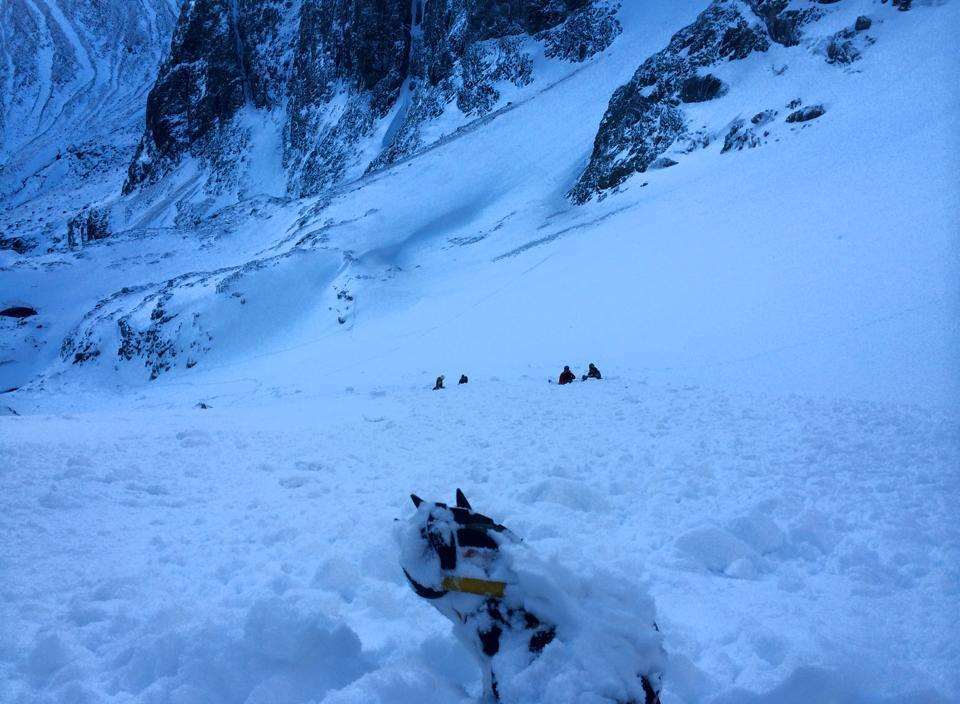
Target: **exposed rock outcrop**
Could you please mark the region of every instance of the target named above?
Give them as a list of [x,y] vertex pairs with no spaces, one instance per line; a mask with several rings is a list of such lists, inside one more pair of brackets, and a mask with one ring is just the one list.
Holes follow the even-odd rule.
[[8,237],[0,235],[0,250],[8,250],[13,251],[19,254],[25,254],[36,246],[36,240],[29,238],[17,236],[15,237]]
[[74,248],[80,247],[89,242],[107,238],[111,233],[110,216],[108,210],[96,208],[88,208],[75,215],[67,224],[67,242],[69,247]]
[[239,30],[232,0],[196,0],[183,6],[172,41],[172,48],[147,99],[145,132],[129,170],[124,192],[129,192],[137,185],[157,178],[189,151],[202,152],[201,141],[211,135],[213,128],[229,121],[244,103],[246,79],[242,56],[238,51],[237,35]]
[[433,0],[425,3],[418,0],[195,0],[183,6],[169,54],[148,99],[146,128],[123,189],[127,193],[161,178],[190,156],[217,173],[206,182],[216,188],[234,187],[253,136],[239,118],[245,109],[269,115],[282,136],[284,169],[289,193],[300,196],[315,194],[364,171],[388,165],[424,146],[422,127],[454,104],[464,116],[485,115],[501,100],[495,84],[506,80],[522,86],[532,81],[532,61],[523,43],[532,36],[543,43],[547,56],[580,62],[609,46],[620,30],[611,0]]
[[826,111],[822,105],[811,105],[795,110],[786,117],[786,123],[797,123],[806,122],[821,117]]
[[741,60],[756,52],[765,52],[774,43],[790,46],[798,44],[801,26],[819,16],[817,8],[790,9],[788,0],[750,0],[746,2],[731,0],[715,0],[692,23],[675,34],[665,49],[650,57],[638,68],[631,81],[615,91],[600,125],[589,164],[570,193],[573,202],[582,203],[620,185],[633,174],[646,171],[664,152],[688,133],[682,104],[712,99],[723,94],[723,82],[703,70],[724,61]]

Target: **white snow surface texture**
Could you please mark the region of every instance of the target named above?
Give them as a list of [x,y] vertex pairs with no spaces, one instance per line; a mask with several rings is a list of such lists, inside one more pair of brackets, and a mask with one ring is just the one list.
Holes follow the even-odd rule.
[[[5,92],[1,182],[6,221],[42,244],[26,254],[0,249],[0,307],[31,306],[38,315],[20,320],[0,316],[0,641],[0,702],[84,704],[473,704],[482,698],[481,673],[444,618],[410,589],[400,568],[394,527],[413,513],[408,493],[443,502],[460,486],[476,508],[516,532],[582,615],[595,603],[657,618],[666,651],[663,704],[960,703],[960,252],[960,56],[957,51],[958,0],[915,0],[907,13],[878,0],[846,0],[822,6],[826,14],[801,43],[710,67],[730,90],[716,100],[684,106],[691,127],[713,137],[703,149],[667,152],[677,165],[636,175],[604,199],[574,207],[565,196],[583,170],[611,93],[707,5],[706,0],[627,0],[618,14],[624,31],[607,51],[579,65],[534,56],[534,83],[521,89],[507,85],[494,116],[457,124],[421,154],[314,199],[293,200],[269,190],[238,202],[176,202],[178,183],[163,187],[164,199],[120,198],[121,165],[140,124],[130,107],[160,54],[152,48],[123,85],[124,67],[70,14],[80,1],[0,1],[0,63],[34,92]],[[604,630],[581,618],[587,631],[572,659],[559,640],[512,683],[513,703],[605,702],[597,668],[570,668],[609,647]],[[114,147],[81,182],[57,153],[57,131],[93,123],[83,86],[96,86]],[[158,332],[178,353],[167,369],[117,354],[119,317],[146,330],[158,296],[179,323]],[[76,250],[51,246],[50,228],[75,206],[107,200],[122,216],[113,235]],[[845,67],[825,61],[825,39],[862,15],[873,20],[860,59]],[[781,114],[758,148],[720,152],[731,121],[774,108]],[[33,65],[9,43],[13,18],[47,28]],[[148,35],[171,23],[176,3],[134,3],[148,19],[127,18]],[[591,360],[605,373],[601,382],[549,385],[565,363],[581,373]],[[796,98],[826,107],[822,117],[797,125],[782,120]],[[68,337],[100,352],[81,363],[61,349]],[[264,139],[262,161],[276,164],[275,142]],[[442,372],[449,388],[429,390]]]

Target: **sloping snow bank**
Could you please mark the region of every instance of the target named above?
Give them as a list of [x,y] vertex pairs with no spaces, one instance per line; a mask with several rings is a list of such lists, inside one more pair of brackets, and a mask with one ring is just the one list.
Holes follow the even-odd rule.
[[[603,369],[610,379],[560,388],[540,380],[472,376],[470,385],[433,393],[426,373],[403,385],[305,395],[276,389],[247,399],[188,384],[152,407],[121,405],[93,414],[0,417],[0,562],[0,702],[141,702],[393,704],[474,702],[480,691],[479,672],[442,617],[411,592],[397,564],[393,520],[409,513],[409,491],[441,497],[461,485],[477,509],[495,514],[545,560],[553,558],[578,578],[566,595],[579,604],[593,575],[650,592],[669,656],[663,702],[951,702],[960,698],[960,657],[955,628],[960,602],[960,537],[954,515],[960,492],[960,425],[955,417],[904,406],[723,393],[695,387],[660,386]],[[561,672],[551,653],[543,662],[546,679]],[[192,408],[203,397],[210,410]]]

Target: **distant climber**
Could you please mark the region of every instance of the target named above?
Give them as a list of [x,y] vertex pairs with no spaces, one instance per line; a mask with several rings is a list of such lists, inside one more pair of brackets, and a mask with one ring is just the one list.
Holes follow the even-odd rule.
[[569,366],[564,366],[564,369],[559,378],[559,384],[562,385],[568,384],[574,382],[576,378],[575,374],[571,371]]
[[444,389],[444,379],[445,379],[444,375],[437,376],[435,387],[434,385],[433,390],[440,390]]
[[602,378],[601,374],[598,368],[592,363],[590,363],[587,374],[583,375],[582,380],[585,381],[591,379],[601,380]]
[[466,384],[470,381],[469,380],[467,376],[468,375],[462,374],[459,380],[458,384],[461,385]]

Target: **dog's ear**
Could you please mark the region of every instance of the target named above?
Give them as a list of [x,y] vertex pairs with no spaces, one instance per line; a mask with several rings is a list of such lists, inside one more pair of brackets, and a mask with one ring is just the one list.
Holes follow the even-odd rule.
[[463,508],[469,510],[473,510],[470,504],[465,496],[462,491],[458,488],[456,491],[456,507]]
[[415,506],[415,507],[419,508],[419,506],[424,502],[421,498],[414,494],[409,495]]

